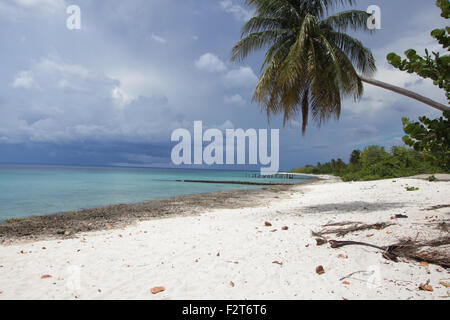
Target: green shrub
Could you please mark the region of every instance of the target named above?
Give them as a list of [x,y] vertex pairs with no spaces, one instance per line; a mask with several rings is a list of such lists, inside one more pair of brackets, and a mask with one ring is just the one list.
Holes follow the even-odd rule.
[[450,171],[450,112],[446,111],[440,119],[431,120],[426,117],[420,117],[418,122],[410,122],[407,118],[403,118],[403,124],[406,135],[403,140],[407,145],[424,154],[426,159],[435,165],[441,167],[446,171]]
[[386,152],[384,147],[373,145],[375,146],[370,146],[365,149],[364,150],[361,155],[361,162],[363,167],[368,167],[372,165],[374,165],[388,158],[389,154]]
[[[402,118],[404,130],[406,135],[403,139],[405,144],[424,154],[426,160],[450,173],[450,111],[445,111],[442,117],[432,120],[426,117],[420,117],[418,122],[412,122],[406,118]],[[442,89],[450,103],[450,54],[442,54],[438,52],[433,52],[430,54],[429,50],[425,50],[425,56],[420,56],[414,49],[410,49],[405,52],[406,58],[403,59],[395,53],[388,54],[387,59],[390,64],[399,70],[410,73],[414,73],[423,78],[432,80],[434,85]],[[438,41],[444,51],[450,51],[450,26],[440,29],[436,29],[431,32],[431,37]],[[450,4],[449,0],[437,0],[436,4],[441,10],[441,16],[446,19],[450,19]]]
[[344,181],[364,181],[384,179],[412,176],[420,174],[434,174],[444,172],[442,168],[430,162],[425,161],[425,156],[421,152],[403,147],[392,147],[391,152],[386,152],[385,148],[378,146],[369,146],[360,153],[353,151],[350,160],[350,164],[346,164],[340,159],[331,161],[323,164],[319,163],[315,166],[310,165],[297,169],[292,170],[291,172],[313,174],[323,174],[339,176]]

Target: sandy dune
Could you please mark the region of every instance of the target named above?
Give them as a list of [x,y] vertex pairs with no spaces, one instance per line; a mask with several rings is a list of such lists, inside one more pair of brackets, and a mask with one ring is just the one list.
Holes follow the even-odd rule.
[[[450,208],[428,211],[420,211],[426,207],[450,203],[450,182],[433,183],[415,179],[398,179],[372,182],[350,183],[323,183],[296,187],[288,193],[290,199],[267,202],[264,207],[210,211],[197,216],[168,218],[143,222],[120,230],[109,230],[77,235],[75,239],[56,240],[0,246],[0,299],[251,299],[447,299],[450,291],[441,282],[450,284],[450,272],[436,265],[422,266],[415,261],[394,263],[383,258],[378,250],[367,247],[352,246],[332,250],[329,245],[317,246],[310,232],[322,230],[322,225],[332,222],[357,221],[366,223],[393,222],[397,224],[384,230],[369,230],[349,234],[342,239],[368,242],[379,245],[393,244],[403,237],[426,239],[449,234],[435,228],[436,222],[449,219]],[[418,286],[428,281],[434,291],[420,291]],[[151,294],[150,289],[157,286],[164,286],[166,290],[158,294]],[[408,219],[390,220],[394,214],[406,214]],[[315,268],[321,264],[326,272],[318,276]],[[419,191],[407,192],[405,186],[419,187]],[[339,279],[355,271],[362,271],[344,280]],[[271,227],[264,226],[266,221],[272,223]]]

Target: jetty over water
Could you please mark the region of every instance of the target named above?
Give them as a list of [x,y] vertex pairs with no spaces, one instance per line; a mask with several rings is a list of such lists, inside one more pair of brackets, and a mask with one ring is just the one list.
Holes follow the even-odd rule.
[[[264,174],[259,173],[255,172],[248,172],[244,174],[246,179],[245,181],[235,180],[182,180],[176,180],[177,182],[194,183],[226,184],[247,185],[264,186],[293,185],[297,183],[289,182],[291,180],[295,180],[296,174],[288,173]],[[263,181],[265,180],[273,180],[271,181]],[[252,179],[256,179],[253,182]]]
[[220,184],[228,184],[245,185],[249,185],[268,186],[289,185],[295,185],[292,183],[272,182],[261,182],[241,181],[226,181],[206,180],[176,180],[177,182],[194,183],[199,183]]

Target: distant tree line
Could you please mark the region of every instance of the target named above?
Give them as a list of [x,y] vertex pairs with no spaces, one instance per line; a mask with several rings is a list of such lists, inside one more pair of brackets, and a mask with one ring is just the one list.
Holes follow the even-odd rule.
[[315,166],[309,165],[296,169],[291,170],[292,173],[322,174],[339,176],[345,181],[376,180],[412,176],[420,174],[433,174],[450,172],[444,165],[439,165],[426,157],[422,152],[398,146],[392,147],[390,152],[387,152],[385,148],[381,146],[374,145],[368,147],[363,150],[355,150],[351,153],[348,164],[341,159],[333,159],[329,162],[325,163],[319,163]]

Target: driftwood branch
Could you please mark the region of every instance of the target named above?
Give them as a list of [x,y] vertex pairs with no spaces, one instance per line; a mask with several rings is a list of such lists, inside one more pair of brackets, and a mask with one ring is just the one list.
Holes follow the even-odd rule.
[[[365,224],[355,223],[355,225],[348,227],[342,228],[338,228],[326,230],[319,232],[315,232],[314,235],[323,237],[324,235],[331,234],[335,234],[339,237],[342,237],[352,232],[366,230],[382,230],[390,226],[394,225],[394,223],[386,222],[382,222],[384,223],[369,224]],[[350,223],[346,223],[344,224],[348,224]]]
[[[450,244],[450,236],[448,236],[426,241],[419,241],[417,239],[411,239],[403,240],[395,244],[386,246],[380,246],[365,242],[329,240],[323,235],[336,234],[339,238],[351,232],[374,229],[377,230],[382,230],[394,224],[395,223],[385,222],[373,224],[363,224],[356,222],[342,222],[340,223],[329,223],[323,227],[331,227],[342,226],[339,228],[326,229],[319,232],[312,231],[312,236],[316,237],[317,245],[321,245],[326,243],[330,243],[331,248],[339,248],[352,245],[365,246],[373,248],[381,251],[384,258],[397,262],[399,258],[406,258],[438,265],[446,268],[450,268],[450,251],[448,247]],[[446,232],[449,228],[445,222],[437,226]],[[342,227],[352,224],[352,226]],[[441,205],[440,208],[445,207]]]
[[[450,245],[450,238],[449,236],[428,241],[404,240],[394,245],[386,246],[378,246],[368,243],[352,241],[342,241],[330,240],[329,242],[332,248],[339,248],[350,245],[368,246],[382,251],[383,257],[396,262],[401,257],[429,263],[439,265],[445,268],[450,268],[450,251],[445,249],[441,251],[434,249],[435,250],[429,248],[437,248]],[[427,248],[429,249],[422,250],[422,248]]]
[[418,261],[439,265],[445,268],[450,268],[450,250],[447,248],[443,250],[437,250],[437,248],[450,245],[450,236],[440,238],[427,241],[421,241],[421,242],[410,240],[404,240],[399,243],[392,245],[387,248],[387,252],[395,256],[407,258],[412,259]]

